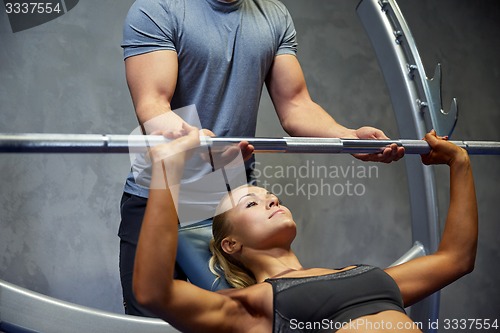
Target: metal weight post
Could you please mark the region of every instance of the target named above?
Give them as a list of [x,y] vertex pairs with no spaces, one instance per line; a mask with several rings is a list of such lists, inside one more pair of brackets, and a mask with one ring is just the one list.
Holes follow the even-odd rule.
[[[450,110],[446,113],[441,106],[441,66],[437,64],[433,79],[428,78],[409,27],[398,5],[395,0],[361,0],[356,9],[358,15],[372,44],[387,85],[400,132],[409,138],[421,138],[431,129],[436,129],[438,135],[451,135],[456,124],[458,113],[457,101],[453,99]],[[436,188],[433,170],[423,166],[419,159],[413,156],[406,156],[405,161],[407,169],[412,221],[412,235],[414,243],[418,242],[422,244],[427,254],[436,252],[440,238]],[[437,321],[439,313],[439,302],[440,294],[438,292],[411,307],[411,318],[417,322]],[[437,332],[433,328],[423,329],[427,332]]]

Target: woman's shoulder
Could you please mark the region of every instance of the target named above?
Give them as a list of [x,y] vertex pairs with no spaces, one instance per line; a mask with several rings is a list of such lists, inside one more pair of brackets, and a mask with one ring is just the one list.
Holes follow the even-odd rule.
[[216,293],[227,296],[233,298],[238,298],[253,297],[256,295],[260,295],[265,293],[269,290],[269,285],[264,282],[260,282],[262,283],[257,283],[248,287],[242,288],[234,288],[224,289],[216,291]]
[[228,297],[238,302],[243,306],[257,313],[264,314],[272,314],[273,294],[271,285],[267,283],[263,282],[244,288],[238,288],[226,289],[217,291],[217,293]]

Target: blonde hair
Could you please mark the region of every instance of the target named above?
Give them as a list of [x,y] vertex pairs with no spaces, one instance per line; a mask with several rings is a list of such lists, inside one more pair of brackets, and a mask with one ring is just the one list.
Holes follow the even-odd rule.
[[229,210],[215,216],[213,220],[212,229],[213,237],[210,242],[210,251],[212,252],[212,256],[209,262],[209,267],[212,273],[216,275],[218,279],[224,277],[231,286],[235,288],[244,288],[256,284],[256,280],[252,272],[246,268],[243,264],[225,252],[222,248],[222,240],[229,235],[232,230],[231,225],[228,219]]

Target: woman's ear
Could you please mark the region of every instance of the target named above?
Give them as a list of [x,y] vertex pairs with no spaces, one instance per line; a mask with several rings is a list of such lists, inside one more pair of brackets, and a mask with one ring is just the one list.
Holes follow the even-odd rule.
[[233,238],[229,237],[227,237],[222,240],[221,245],[221,247],[225,253],[232,255],[240,251],[242,246],[240,242],[239,242]]

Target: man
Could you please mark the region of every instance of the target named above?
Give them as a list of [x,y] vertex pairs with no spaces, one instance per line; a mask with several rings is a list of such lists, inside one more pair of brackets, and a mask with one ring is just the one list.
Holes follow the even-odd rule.
[[[374,139],[387,139],[383,132],[371,127],[349,129],[339,124],[310,97],[300,65],[296,57],[297,46],[295,30],[292,19],[284,5],[277,0],[137,0],[131,8],[125,22],[123,43],[127,80],[138,120],[146,134],[164,128],[177,128],[183,122],[170,111],[190,105],[196,105],[202,127],[219,136],[255,137],[257,113],[263,86],[266,85],[282,126],[289,135]],[[120,254],[120,267],[126,314],[146,315],[135,303],[132,293],[132,273],[136,245],[148,194],[148,187],[137,183],[132,175],[127,179],[122,205],[122,220],[119,233],[121,239]],[[378,154],[355,156],[362,160],[390,163],[404,156],[403,148],[391,147]],[[252,154],[252,147],[241,143],[242,154],[247,158]],[[210,223],[204,223],[201,228],[209,231]],[[205,282],[200,282],[201,287],[210,288]],[[195,276],[188,276],[192,281]]]

